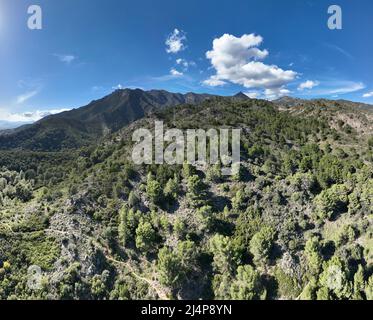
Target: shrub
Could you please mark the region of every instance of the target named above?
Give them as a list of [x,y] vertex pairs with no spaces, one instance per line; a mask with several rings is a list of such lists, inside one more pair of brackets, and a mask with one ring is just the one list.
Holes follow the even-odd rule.
[[181,271],[181,262],[178,256],[174,253],[167,247],[163,247],[163,248],[159,250],[158,257],[158,261],[157,263],[159,274],[160,283],[169,287],[174,288],[180,284],[183,279],[183,274]]
[[348,196],[349,190],[345,185],[333,185],[332,187],[326,190],[322,191],[319,195],[315,197],[314,202],[316,206],[316,216],[322,220],[327,219],[332,219],[336,214],[347,211],[348,200]]
[[136,230],[136,246],[139,250],[143,251],[147,251],[151,250],[154,246],[154,245],[156,238],[156,231],[155,231],[150,223],[145,221],[142,218]]
[[149,182],[148,180],[146,191],[149,198],[154,204],[158,204],[161,202],[163,194],[162,188],[159,182],[155,180],[150,180]]
[[266,297],[266,290],[261,282],[260,274],[256,271],[255,271],[253,267],[249,265],[239,266],[237,270],[237,276],[232,282],[230,289],[231,298],[234,300],[264,300]]
[[250,242],[250,251],[253,256],[256,263],[262,265],[266,262],[268,258],[274,242],[275,236],[275,230],[271,227],[265,226],[257,233],[253,237]]

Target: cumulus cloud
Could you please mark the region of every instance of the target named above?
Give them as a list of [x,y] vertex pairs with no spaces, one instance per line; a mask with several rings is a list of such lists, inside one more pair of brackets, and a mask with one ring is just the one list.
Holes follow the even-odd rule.
[[170,70],[170,74],[173,76],[178,77],[183,76],[183,73],[173,68]]
[[277,88],[265,89],[265,95],[267,99],[272,100],[288,95],[292,92],[291,91],[283,87],[279,87],[281,88]]
[[298,88],[299,91],[302,91],[306,89],[310,90],[311,89],[319,85],[320,84],[319,81],[314,81],[308,80],[304,82],[299,85]]
[[214,39],[213,44],[213,49],[207,52],[206,56],[211,62],[212,66],[217,73],[203,82],[205,85],[214,86],[221,86],[230,82],[236,84],[244,86],[246,88],[254,88],[263,90],[265,95],[269,98],[274,98],[278,95],[284,95],[290,92],[284,87],[296,78],[297,73],[290,70],[284,70],[275,65],[267,65],[260,61],[266,58],[270,53],[266,50],[262,50],[257,47],[262,44],[263,40],[261,36],[253,34],[245,34],[239,38],[229,34],[225,34],[219,38]]
[[365,93],[363,96],[363,98],[368,98],[373,97],[373,91],[371,92]]
[[204,82],[203,80],[203,84],[210,86],[222,86],[226,84],[226,82],[222,80],[220,80],[218,76],[211,76],[210,78],[205,80]]
[[258,91],[254,91],[244,92],[245,95],[252,99],[261,99],[261,98],[270,100],[274,100],[281,97],[289,95],[291,91],[285,88],[276,88],[272,89],[266,89],[262,92]]
[[39,90],[33,90],[20,95],[16,98],[16,102],[17,104],[21,104],[27,101],[39,93]]
[[65,55],[67,54],[54,54],[54,56],[56,56],[60,61],[61,62],[67,64],[71,64],[75,59],[76,61],[76,56],[69,54]]
[[186,37],[184,32],[175,28],[173,32],[169,35],[165,42],[166,46],[166,52],[175,54],[185,49],[185,45],[184,42],[186,41]]
[[0,109],[0,121],[13,122],[18,122],[31,123],[39,120],[47,116],[59,113],[66,111],[70,110],[68,109],[61,109],[43,110],[39,110],[27,112],[15,113],[9,112],[8,110],[4,109]]

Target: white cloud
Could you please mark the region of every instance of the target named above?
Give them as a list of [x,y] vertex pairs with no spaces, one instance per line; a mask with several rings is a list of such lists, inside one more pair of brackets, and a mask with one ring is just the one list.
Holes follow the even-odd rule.
[[60,61],[61,62],[66,64],[70,64],[71,63],[75,60],[76,60],[76,56],[70,54],[66,55],[58,54],[54,54],[54,56],[56,56]]
[[17,97],[16,102],[17,104],[21,104],[25,102],[33,97],[39,93],[39,91],[37,90],[33,90],[20,95]]
[[299,85],[298,90],[301,91],[305,90],[306,89],[310,90],[311,89],[317,86],[319,86],[320,82],[318,81],[314,81],[308,80],[304,82]]
[[113,90],[122,90],[123,88],[124,87],[120,84],[117,85],[112,87]]
[[246,88],[254,88],[264,90],[264,94],[271,98],[276,94],[282,95],[290,92],[284,87],[296,78],[297,73],[290,70],[284,70],[275,65],[267,65],[259,61],[265,59],[269,53],[267,50],[261,50],[256,48],[263,43],[263,38],[254,34],[246,34],[238,38],[229,34],[225,34],[221,37],[213,40],[213,50],[206,52],[206,57],[211,60],[212,67],[216,70],[216,74],[203,82],[205,85],[214,86],[220,86],[230,82],[236,84],[244,86]]
[[170,70],[170,74],[173,76],[178,77],[183,76],[183,73],[173,68]]
[[281,97],[289,95],[291,92],[291,91],[283,87],[281,87],[279,88],[265,89],[265,94],[266,98],[270,100],[274,100]]
[[184,42],[186,41],[186,37],[184,32],[179,30],[175,28],[173,32],[167,38],[165,43],[167,47],[166,49],[167,53],[171,53],[175,54],[185,49],[185,45]]
[[14,122],[18,122],[31,123],[39,120],[47,116],[59,113],[66,111],[70,110],[68,109],[64,109],[42,110],[38,110],[29,112],[13,113],[12,113],[5,109],[0,109],[0,121]]
[[327,94],[332,95],[345,94],[354,92],[359,91],[365,88],[365,86],[363,83],[359,82],[358,83],[354,82],[345,82],[342,87],[333,88],[324,90],[324,93]]
[[189,62],[184,59],[183,59],[180,58],[176,60],[176,63],[179,65],[183,66],[185,70],[187,70],[189,66]]
[[179,65],[183,66],[184,68],[184,70],[186,70],[190,67],[195,67],[196,65],[197,64],[193,61],[188,61],[184,59],[180,58],[178,59],[176,59],[176,64]]
[[373,97],[373,91],[371,92],[369,92],[363,95],[363,98],[368,98]]
[[203,80],[203,84],[210,86],[222,86],[226,84],[226,82],[222,80],[221,80],[216,76],[211,76],[210,78],[204,81]]
[[340,53],[346,57],[352,60],[354,59],[353,55],[348,52],[342,48],[336,45],[327,43],[324,45],[326,46],[331,49],[332,49]]
[[252,99],[255,99],[260,97],[261,95],[260,93],[255,91],[250,91],[252,92],[244,92],[245,95]]
[[361,82],[357,82],[345,80],[332,79],[328,79],[328,80],[320,82],[319,87],[311,91],[304,91],[303,95],[322,96],[333,96],[346,94],[356,92],[361,90],[367,87]]

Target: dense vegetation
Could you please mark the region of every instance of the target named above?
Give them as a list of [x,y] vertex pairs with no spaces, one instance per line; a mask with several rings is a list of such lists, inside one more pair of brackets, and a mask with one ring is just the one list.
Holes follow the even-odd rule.
[[[0,189],[0,299],[34,298],[47,299],[294,299],[373,299],[373,147],[370,111],[355,110],[351,117],[340,102],[339,108],[328,108],[317,102],[312,109],[306,106],[279,111],[275,104],[259,100],[237,101],[233,99],[213,98],[196,105],[184,105],[159,111],[105,138],[97,144],[77,150],[52,153],[8,151],[1,154]],[[242,128],[241,155],[241,171],[233,177],[222,176],[220,165],[199,167],[159,165],[135,166],[130,160],[132,131],[139,127],[153,127],[155,119],[163,120],[167,128]],[[28,270],[33,264],[41,268],[40,284],[36,289],[28,285],[30,275]],[[359,127],[348,124],[359,120]]]

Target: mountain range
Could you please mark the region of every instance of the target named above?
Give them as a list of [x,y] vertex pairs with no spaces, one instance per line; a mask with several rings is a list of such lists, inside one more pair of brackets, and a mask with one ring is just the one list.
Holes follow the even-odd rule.
[[[115,132],[127,125],[156,111],[169,107],[186,104],[197,105],[206,100],[219,97],[215,95],[190,93],[183,94],[157,90],[144,91],[140,89],[118,89],[112,93],[83,107],[48,116],[34,123],[21,126],[17,128],[0,131],[0,149],[6,150],[13,149],[23,149],[37,151],[57,151],[85,146],[110,133]],[[347,107],[359,110],[369,110],[373,106],[341,100],[336,101],[323,99],[315,100],[305,100],[289,97],[283,97],[272,102],[279,108],[298,108],[298,112],[302,108],[313,108],[323,106],[336,106]],[[241,92],[231,97],[219,98],[232,99],[236,101],[251,99]]]
[[[0,162],[0,299],[127,300],[177,299],[186,300],[249,300],[254,299],[293,300],[344,300],[373,298],[373,115],[369,106],[341,100],[304,100],[287,97],[274,101],[251,99],[242,93],[230,97],[190,94],[182,95],[161,91],[119,90],[84,107],[45,118],[33,124],[3,132],[1,139]],[[186,163],[182,165],[136,165],[130,156],[133,149],[131,137],[137,128],[153,129],[154,120],[163,121],[165,128],[189,129],[241,128],[240,169],[232,176],[223,176],[221,163],[196,166]],[[32,290],[28,287],[31,267],[41,267],[43,284],[42,289]],[[206,150],[211,150],[211,140],[206,140]]]
[[[86,106],[57,114],[48,116],[32,124],[25,125],[14,129],[0,131],[0,149],[10,149],[19,148],[31,150],[55,151],[63,149],[74,148],[89,144],[98,138],[110,133],[117,131],[126,125],[155,111],[164,108],[184,104],[195,105],[215,96],[204,94],[187,93],[185,94],[167,92],[162,90],[155,90],[145,91],[138,89],[125,89],[121,90],[117,90],[101,99],[92,101]],[[243,99],[241,95],[235,98]]]

